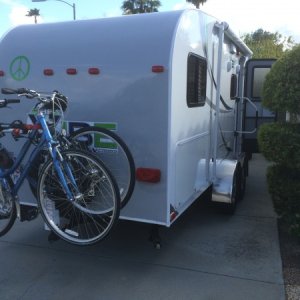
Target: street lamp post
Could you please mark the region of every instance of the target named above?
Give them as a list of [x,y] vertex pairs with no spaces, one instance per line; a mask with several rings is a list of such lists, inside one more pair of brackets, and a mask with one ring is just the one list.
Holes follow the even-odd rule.
[[[76,10],[75,3],[72,4],[63,0],[53,0],[56,1],[62,2],[64,3],[71,7],[72,7],[73,11],[73,20],[76,20]],[[32,2],[44,2],[49,0],[32,0]]]

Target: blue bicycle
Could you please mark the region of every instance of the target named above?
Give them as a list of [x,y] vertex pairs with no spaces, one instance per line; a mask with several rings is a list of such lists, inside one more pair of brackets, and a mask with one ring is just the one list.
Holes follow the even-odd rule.
[[[20,97],[25,97],[38,100],[34,110],[36,114],[36,120],[34,124],[24,124],[20,121],[15,121],[11,123],[0,123],[0,138],[9,132],[16,139],[25,138],[26,140],[15,160],[2,144],[0,151],[0,236],[8,232],[13,225],[16,217],[20,217],[20,208],[18,192],[30,170],[32,162],[45,151],[47,160],[42,164],[42,168],[39,173],[36,191],[39,211],[48,227],[58,236],[68,242],[79,245],[87,245],[95,243],[107,236],[118,218],[120,209],[120,193],[115,179],[99,158],[91,153],[81,150],[64,150],[57,137],[58,133],[55,118],[59,110],[62,114],[67,108],[68,102],[66,97],[56,91],[50,94],[40,94],[35,91],[26,89],[2,89],[2,94],[16,94]],[[6,107],[8,104],[20,102],[20,99],[5,99],[0,101],[0,108]],[[19,178],[15,178],[15,171],[19,169]],[[25,163],[26,157],[29,152],[29,157]],[[30,153],[30,147],[34,146]]]

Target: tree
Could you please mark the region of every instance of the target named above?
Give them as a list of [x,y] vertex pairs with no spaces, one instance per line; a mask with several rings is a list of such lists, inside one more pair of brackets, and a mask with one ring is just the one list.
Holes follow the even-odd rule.
[[203,6],[204,4],[207,0],[186,0],[186,1],[195,5],[197,9],[198,8],[199,8],[201,3]]
[[286,50],[291,49],[294,44],[292,37],[285,37],[277,32],[273,33],[266,31],[260,28],[254,32],[245,34],[242,38],[247,45],[253,52],[253,58],[280,58]]
[[154,12],[158,12],[158,8],[161,6],[161,2],[158,0],[126,0],[128,1],[124,1],[122,6],[121,8],[123,12],[124,15],[134,14],[147,13]]
[[289,118],[272,123],[267,123],[260,126],[258,136],[259,147],[264,156],[273,163],[268,169],[267,175],[269,190],[273,200],[275,209],[280,217],[286,224],[291,232],[295,234],[300,238],[300,44],[291,50],[284,53],[282,57],[275,62],[267,75],[264,83],[262,96],[263,100],[262,104],[272,111],[289,113]]
[[300,44],[291,50],[285,53],[272,67],[271,71],[267,74],[263,89],[263,105],[273,111],[282,112],[288,112],[290,115],[290,122],[298,122],[298,118],[300,114]]
[[34,8],[36,9],[31,9],[28,11],[26,16],[30,17],[34,17],[35,24],[37,24],[37,17],[40,16],[39,9],[38,9]]

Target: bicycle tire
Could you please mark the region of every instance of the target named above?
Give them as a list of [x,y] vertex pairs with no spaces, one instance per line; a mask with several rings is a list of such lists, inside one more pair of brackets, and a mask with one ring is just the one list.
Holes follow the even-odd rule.
[[[66,160],[71,169],[76,182],[82,196],[80,199],[74,199],[71,203],[67,198],[54,167],[53,159],[49,159],[43,166],[39,176],[37,191],[37,199],[41,214],[46,224],[57,236],[70,243],[78,245],[88,245],[93,244],[103,239],[111,230],[118,219],[120,208],[120,197],[116,182],[110,172],[101,161],[96,156],[81,150],[66,150],[61,152],[62,157]],[[67,174],[63,163],[60,163],[63,172]]]
[[45,161],[45,159],[43,159],[43,156],[44,150],[41,150],[32,162],[27,175],[27,179],[31,192],[35,198],[36,200],[37,198],[37,186],[40,169],[41,169]]
[[[88,150],[89,151],[95,153],[111,172],[116,180],[120,190],[121,202],[121,209],[129,202],[133,192],[135,184],[135,166],[133,157],[126,143],[115,133],[102,127],[91,126],[79,129],[72,133],[69,138],[72,144],[74,144],[76,149]],[[96,140],[99,142],[101,138],[106,142],[102,144],[97,144]]]
[[[13,182],[11,178],[7,177],[8,178],[5,178],[7,185],[5,186],[3,182],[4,179],[0,181],[0,237],[4,235],[11,229],[15,222],[17,214],[16,213],[16,205],[14,200],[12,196],[11,195],[11,190],[13,186]],[[12,197],[8,200],[9,202],[8,204],[7,200],[4,197]],[[7,205],[11,205],[8,208]]]

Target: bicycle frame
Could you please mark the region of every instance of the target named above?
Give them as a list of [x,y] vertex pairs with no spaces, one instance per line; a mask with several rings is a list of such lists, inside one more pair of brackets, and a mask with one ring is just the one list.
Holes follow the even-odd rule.
[[[43,135],[48,146],[48,148],[53,160],[54,166],[59,177],[61,181],[61,183],[67,195],[67,197],[69,201],[73,201],[75,200],[72,193],[69,188],[67,184],[65,176],[60,166],[60,162],[62,162],[64,166],[66,172],[76,192],[75,198],[81,197],[81,195],[78,190],[76,183],[69,165],[68,164],[61,156],[59,150],[58,152],[57,146],[59,146],[59,143],[53,139],[45,119],[44,115],[40,112],[37,117],[38,121],[41,125],[43,129]],[[59,159],[56,158],[59,156]]]
[[[8,169],[4,170],[0,169],[0,179],[4,179],[8,176],[12,175],[21,164],[23,162],[24,158],[28,151],[32,143],[32,139],[34,139],[38,132],[37,128],[29,134],[28,140],[24,143],[12,167]],[[15,197],[23,182],[27,175],[30,168],[31,164],[38,154],[40,150],[44,147],[45,143],[45,139],[41,139],[40,143],[38,144],[32,152],[27,162],[23,167],[23,171],[21,172],[20,176],[17,181],[14,185],[12,191],[11,191],[13,196]]]
[[[54,166],[57,173],[61,181],[61,183],[67,195],[69,201],[75,200],[69,188],[64,174],[60,166],[60,162],[61,160],[65,168],[67,174],[77,194],[75,197],[79,197],[78,189],[76,183],[69,166],[67,162],[63,160],[57,148],[60,144],[54,140],[50,132],[43,113],[39,112],[37,116],[37,121],[35,124],[40,124],[43,130],[42,136],[39,142],[35,147],[31,153],[29,158],[27,162],[24,166],[20,176],[17,181],[14,185],[11,192],[14,198],[17,200],[17,194],[24,180],[27,176],[32,163],[37,156],[41,150],[45,149],[45,144],[53,160]],[[29,137],[22,147],[12,167],[6,170],[0,169],[0,179],[4,179],[9,176],[12,175],[21,164],[31,145],[33,140],[38,133],[38,129],[34,129],[29,135]]]

